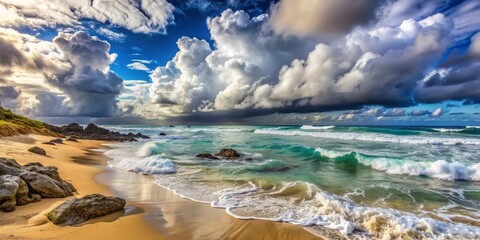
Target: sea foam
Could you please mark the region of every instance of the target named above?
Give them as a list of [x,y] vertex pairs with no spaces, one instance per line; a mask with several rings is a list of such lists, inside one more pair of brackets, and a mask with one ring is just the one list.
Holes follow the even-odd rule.
[[303,126],[299,128],[305,130],[326,130],[335,128],[335,126],[317,126],[307,125],[303,125]]
[[383,171],[389,174],[419,176],[426,176],[432,178],[448,181],[462,180],[469,181],[480,181],[480,163],[469,165],[455,161],[453,162],[448,162],[444,160],[439,160],[431,162],[426,161],[422,162],[379,156],[371,156],[355,152],[342,152],[329,150],[321,148],[316,148],[316,151],[325,157],[332,159],[343,157],[350,155],[354,157],[362,164],[370,167],[376,170]]
[[[333,194],[326,193],[314,185],[306,182],[284,182],[273,190],[265,190],[255,185],[243,187],[226,193],[210,204],[215,207],[225,208],[228,213],[240,219],[258,219],[274,221],[282,221],[304,226],[320,226],[339,231],[345,235],[351,235],[361,239],[393,239],[407,237],[415,238],[420,236],[429,239],[458,238],[480,238],[480,228],[461,224],[448,223],[426,217],[419,217],[413,214],[390,209],[363,206]],[[288,197],[293,192],[303,191],[304,195],[299,197],[293,196]]]

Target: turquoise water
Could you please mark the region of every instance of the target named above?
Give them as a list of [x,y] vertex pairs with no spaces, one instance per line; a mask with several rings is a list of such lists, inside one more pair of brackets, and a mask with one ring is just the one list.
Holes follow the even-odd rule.
[[[320,228],[336,231],[346,236],[361,238],[403,237],[437,239],[459,238],[480,239],[480,158],[478,153],[480,148],[480,129],[475,127],[447,128],[407,127],[402,128],[331,126],[206,126],[178,127],[114,126],[120,132],[139,131],[154,138],[141,142],[114,144],[106,154],[112,158],[111,166],[138,173],[155,175],[156,183],[192,200],[210,204],[214,207],[225,208],[228,213],[238,218],[259,219],[290,222],[304,226],[314,232]],[[235,149],[245,155],[238,159],[209,160],[195,158],[196,154],[206,152],[215,153],[226,147]],[[158,136],[162,131],[168,136]]]

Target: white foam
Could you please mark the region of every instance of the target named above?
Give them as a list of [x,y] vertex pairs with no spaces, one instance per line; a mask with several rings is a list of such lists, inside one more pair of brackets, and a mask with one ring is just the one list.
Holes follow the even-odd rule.
[[176,173],[176,167],[172,160],[162,158],[159,156],[151,156],[146,158],[138,159],[124,159],[111,164],[115,167],[123,169],[129,171],[145,174],[159,174]]
[[480,129],[480,126],[466,126],[466,128]]
[[465,129],[452,128],[454,129],[450,128],[433,128],[434,131],[441,132],[461,132]]
[[471,145],[480,145],[480,139],[476,138],[463,138],[441,137],[413,136],[400,136],[388,134],[368,133],[337,132],[310,132],[294,130],[286,130],[264,129],[258,129],[253,133],[260,134],[280,135],[289,136],[307,136],[319,138],[334,139],[358,141],[381,142],[385,142],[407,144],[422,144],[445,145],[456,145],[460,144]]
[[[480,228],[457,223],[448,223],[428,218],[423,218],[409,213],[401,212],[396,210],[362,206],[341,197],[322,191],[312,184],[303,182],[285,182],[276,191],[265,191],[255,186],[240,188],[224,194],[217,200],[212,202],[212,206],[225,208],[227,212],[235,217],[243,219],[257,219],[288,222],[304,226],[320,226],[336,230],[346,235],[352,235],[358,238],[370,239],[374,238],[383,239],[399,238],[410,233],[423,238],[431,239],[454,238],[480,238]],[[283,193],[288,193],[289,189],[303,187],[308,195],[301,201],[284,197],[278,197]]]
[[331,125],[333,126],[316,126],[308,125],[304,125],[299,129],[308,130],[326,130],[335,128],[335,126]]
[[376,170],[383,171],[389,174],[399,175],[422,176],[448,181],[462,180],[469,181],[480,181],[480,163],[469,165],[455,161],[453,162],[448,162],[444,160],[439,160],[431,162],[421,162],[409,160],[405,160],[386,157],[380,157],[368,156],[354,152],[342,152],[324,149],[322,148],[316,148],[316,151],[320,153],[323,156],[333,159],[350,154],[354,154],[355,157],[359,162]]
[[157,151],[159,147],[156,142],[152,141],[153,142],[148,142],[142,145],[137,151],[137,156],[142,157],[147,157],[153,155],[155,152],[156,149]]

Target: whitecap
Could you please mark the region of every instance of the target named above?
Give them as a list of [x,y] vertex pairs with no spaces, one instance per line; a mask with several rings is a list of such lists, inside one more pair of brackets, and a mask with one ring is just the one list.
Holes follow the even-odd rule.
[[253,133],[260,134],[292,136],[306,136],[319,138],[332,139],[375,142],[385,142],[405,144],[421,144],[444,145],[456,145],[460,144],[469,145],[480,145],[480,139],[476,138],[463,138],[441,137],[413,136],[400,136],[388,134],[366,133],[338,132],[310,132],[294,130],[293,131],[287,130],[263,129],[258,129]]
[[335,128],[336,127],[332,125],[330,126],[316,126],[308,125],[304,125],[300,127],[300,129],[307,130],[326,130]]

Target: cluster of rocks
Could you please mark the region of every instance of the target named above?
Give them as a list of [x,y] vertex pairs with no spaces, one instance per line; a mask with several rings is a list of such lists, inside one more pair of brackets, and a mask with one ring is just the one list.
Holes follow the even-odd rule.
[[76,190],[71,183],[64,180],[59,176],[58,169],[52,166],[44,166],[40,163],[29,163],[23,166],[17,163],[14,159],[0,158],[0,209],[7,212],[14,211],[17,206],[39,201],[42,198],[64,198],[72,195]]
[[102,140],[107,141],[117,141],[121,142],[128,141],[137,141],[138,138],[145,139],[150,138],[140,133],[134,134],[133,133],[123,134],[119,132],[109,130],[98,126],[92,123],[88,124],[85,128],[76,123],[72,123],[65,126],[60,127],[52,126],[49,127],[51,131],[67,136],[67,141],[69,138],[72,142],[77,139]]
[[[200,158],[204,158],[214,160],[221,160],[221,158],[226,159],[239,158],[243,156],[245,156],[244,155],[237,152],[236,150],[228,148],[223,148],[225,149],[221,149],[217,154],[205,153],[201,153],[196,155],[196,157]],[[249,161],[254,160],[250,158],[246,158],[242,160]]]
[[92,194],[79,198],[75,198],[67,201],[55,208],[47,214],[47,218],[55,224],[70,225],[74,225],[82,223],[90,219],[107,215],[114,212],[119,211],[124,209],[126,202],[124,199],[116,197],[109,197],[98,194]]

